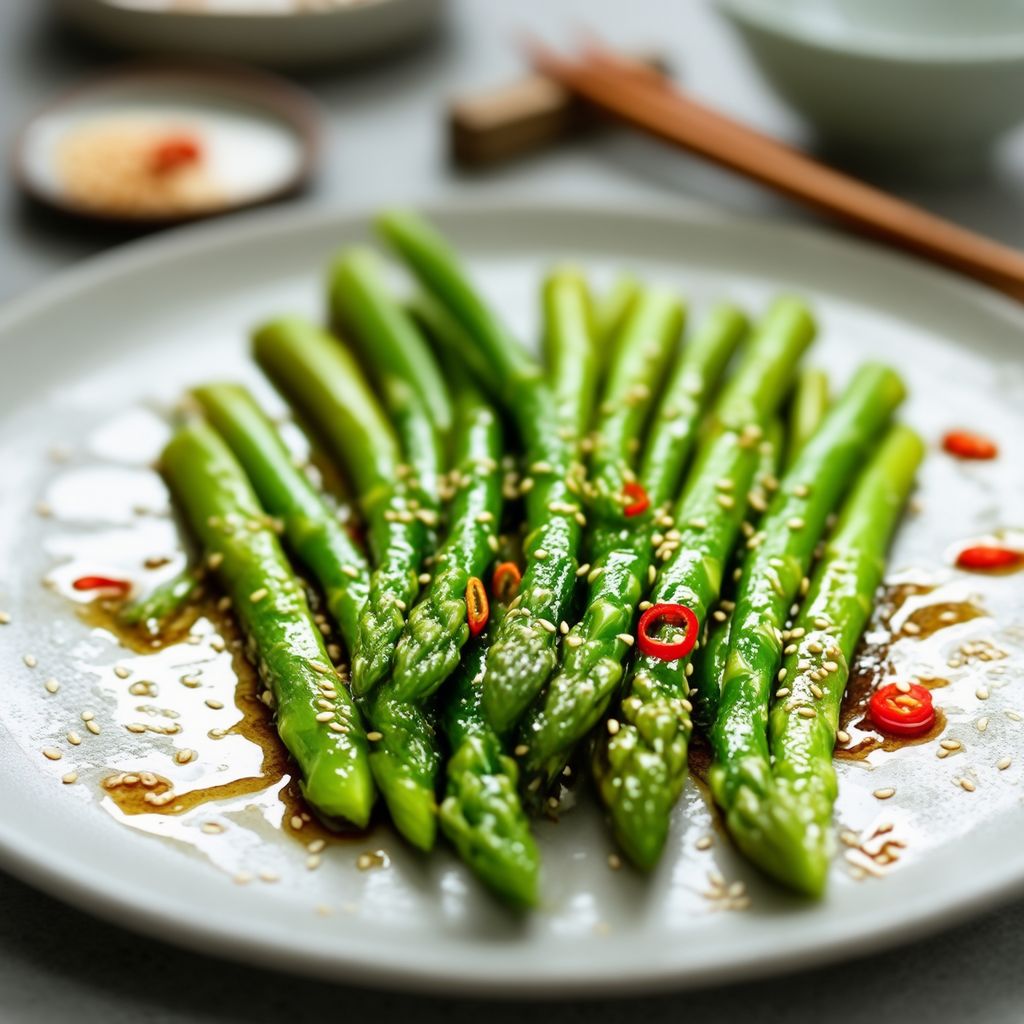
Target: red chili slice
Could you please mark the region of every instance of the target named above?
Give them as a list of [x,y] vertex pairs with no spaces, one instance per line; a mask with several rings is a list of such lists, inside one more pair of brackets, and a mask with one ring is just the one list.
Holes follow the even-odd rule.
[[872,694],[869,705],[870,717],[880,731],[897,736],[918,736],[931,729],[935,721],[935,712],[931,694],[926,688],[912,683],[905,692],[895,684],[888,684],[881,687]]
[[1004,547],[985,545],[977,545],[962,550],[957,557],[956,565],[961,568],[974,571],[990,571],[1024,565],[1024,553]]
[[97,575],[90,575],[76,578],[72,584],[73,588],[78,591],[105,590],[112,591],[125,596],[130,592],[132,585],[130,581],[118,579]]
[[982,435],[967,431],[958,430],[948,432],[943,439],[943,447],[946,452],[960,459],[975,460],[987,460],[995,458],[998,454],[998,447],[993,441]]
[[624,486],[623,491],[624,497],[629,500],[624,509],[624,516],[633,517],[641,514],[649,508],[650,500],[646,490],[637,482],[627,482]]
[[[643,613],[638,624],[637,644],[642,653],[665,660],[676,660],[686,657],[693,649],[698,639],[700,624],[694,611],[685,605],[664,603],[654,605]],[[659,640],[651,634],[662,624],[685,627],[685,633],[682,640],[668,642]]]
[[495,568],[492,577],[492,594],[499,603],[507,604],[513,600],[518,592],[522,576],[519,567],[513,562],[507,561],[498,564]]
[[467,620],[471,634],[475,636],[482,632],[486,626],[489,618],[489,605],[487,595],[483,583],[479,578],[474,576],[469,578],[466,588],[465,595],[467,610]]
[[186,165],[198,162],[203,154],[198,139],[185,135],[174,135],[163,139],[152,148],[150,159],[150,170],[157,175],[166,174]]

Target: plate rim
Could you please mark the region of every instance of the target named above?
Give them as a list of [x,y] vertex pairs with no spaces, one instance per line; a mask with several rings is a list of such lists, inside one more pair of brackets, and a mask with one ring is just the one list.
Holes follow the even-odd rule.
[[[229,924],[181,917],[170,900],[153,900],[142,906],[134,893],[120,893],[110,876],[92,866],[69,870],[67,858],[18,827],[18,817],[0,813],[0,868],[62,901],[124,927],[194,951],[335,981],[436,993],[531,998],[678,990],[729,980],[748,979],[821,965],[908,941],[983,912],[1003,897],[1024,891],[1024,848],[1006,857],[999,870],[960,880],[957,895],[936,906],[920,906],[903,922],[835,934],[823,941],[807,935],[803,942],[694,969],[684,957],[621,976],[587,964],[566,966],[523,979],[492,960],[488,968],[467,976],[455,964],[449,973],[438,973],[433,964],[381,963],[358,946],[317,956],[259,933],[239,934]],[[670,209],[653,200],[604,202],[530,198],[499,193],[480,198],[427,200],[415,205],[429,217],[555,215],[669,222],[682,229],[696,222],[773,235],[782,241],[844,252],[898,268],[926,285],[956,292],[959,300],[1024,328],[1024,310],[1012,301],[977,284],[867,241],[804,225],[732,214],[701,204],[676,204]],[[173,229],[158,236],[138,240],[87,260],[0,307],[0,344],[21,322],[118,277],[123,271],[144,272],[168,262],[287,233],[299,235],[327,222],[343,228],[365,226],[377,205],[363,204],[352,208],[329,207],[285,208]],[[0,808],[17,799],[0,793]]]

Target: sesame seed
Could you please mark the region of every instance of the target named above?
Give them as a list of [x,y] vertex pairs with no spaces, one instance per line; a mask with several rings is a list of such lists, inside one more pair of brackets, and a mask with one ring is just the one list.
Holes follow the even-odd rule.
[[791,691],[789,687],[780,687],[775,693],[775,699],[782,699],[789,695]]
[[559,631],[563,636],[568,634],[570,628],[568,623],[564,620],[562,620],[559,625]]
[[837,730],[836,737],[838,741],[845,744],[850,741],[850,737],[849,733],[844,730]]
[[828,673],[833,673],[838,671],[839,667],[838,663],[832,660],[824,661],[822,668]]
[[319,674],[325,675],[333,672],[330,666],[318,660],[310,660],[308,663],[310,668]]
[[532,490],[535,481],[530,477],[524,477],[520,483],[519,488],[521,494],[525,494]]
[[76,771],[71,771],[64,774],[61,778],[63,784],[73,784],[78,780],[78,775]]
[[959,778],[957,781],[961,788],[967,792],[975,792],[977,787],[974,782],[967,778]]
[[207,698],[204,703],[210,708],[214,710],[218,710],[223,709],[224,705],[221,701],[214,698]]
[[977,731],[982,732],[986,731],[989,723],[989,719],[986,715],[986,717],[979,718],[975,724]]
[[515,756],[520,757],[524,756],[528,753],[529,747],[525,744],[521,743],[515,747],[513,752]]
[[987,700],[989,696],[989,692],[986,688],[982,686],[977,688],[975,692],[977,699],[982,700]]
[[548,557],[548,550],[541,548],[539,548],[535,551],[533,556],[535,560],[540,561],[545,561]]
[[273,883],[279,881],[279,875],[272,871],[264,870],[258,873],[261,881],[268,883]]
[[23,657],[24,664],[29,668],[32,669],[36,667],[38,663],[36,657],[31,654],[25,654]]
[[886,800],[894,796],[896,791],[894,787],[887,787],[874,790],[873,795],[876,798],[880,800]]
[[66,738],[69,743],[74,746],[80,745],[82,741],[81,736],[75,731],[73,730],[68,732]]
[[735,500],[730,494],[719,493],[716,499],[718,504],[723,508],[730,509],[735,506]]
[[616,639],[629,647],[632,647],[635,641],[633,636],[627,633],[620,633],[616,635]]
[[306,862],[306,866],[308,870],[315,870],[320,866],[322,858],[318,855],[314,854],[307,857]]
[[63,756],[60,750],[52,747],[47,747],[42,749],[43,756],[50,760],[55,761],[60,760]]
[[143,733],[147,731],[147,726],[142,723],[128,723],[125,728],[131,732],[137,734]]
[[329,711],[322,711],[315,716],[315,720],[319,722],[324,722],[331,721],[334,717],[334,710]]
[[1009,756],[1004,756],[997,762],[996,767],[1001,771],[1005,770],[1010,767],[1012,761]]
[[53,694],[57,693],[60,687],[59,683],[56,679],[51,677],[45,681],[44,686],[45,689],[48,693]]
[[620,724],[618,720],[613,718],[609,718],[606,724],[608,733],[613,736],[619,732]]
[[908,635],[918,635],[921,631],[921,627],[916,623],[912,621],[908,621],[903,624],[902,631]]
[[366,736],[367,740],[371,742],[375,742],[379,741],[383,738],[383,734],[380,732],[375,730],[367,732]]
[[497,552],[500,545],[497,537],[493,534],[489,534],[487,538],[488,546],[492,552]]
[[695,844],[697,850],[703,851],[711,848],[713,844],[713,837],[709,835],[699,837]]
[[85,724],[89,732],[94,735],[99,735],[101,731],[99,724],[93,720],[88,720]]
[[787,527],[792,530],[796,531],[804,528],[805,524],[804,518],[796,517],[792,517],[787,520]]
[[821,687],[816,684],[817,683],[812,683],[809,688],[811,693],[815,698],[821,700],[824,696],[824,692]]
[[817,713],[815,709],[806,707],[800,707],[797,712],[800,717],[807,718],[812,718],[816,717]]
[[207,558],[207,565],[212,570],[218,569],[223,562],[224,556],[222,552],[211,552]]
[[266,598],[269,592],[267,588],[263,587],[252,592],[249,596],[249,600],[253,603],[258,603]]
[[778,670],[777,677],[777,681],[781,683],[784,681],[787,675],[787,668],[783,667]]
[[587,578],[588,583],[593,583],[602,575],[604,571],[603,567],[600,566],[593,569],[588,573]]
[[424,572],[418,576],[418,582],[422,585],[426,585],[430,583],[432,576],[428,573]]
[[895,684],[897,690],[902,693],[910,693],[911,686],[909,682],[905,680],[898,680]]
[[947,751],[956,751],[961,749],[962,745],[959,740],[945,739],[940,742],[940,746]]
[[176,752],[174,758],[175,762],[181,765],[187,764],[196,759],[198,755],[196,751],[190,748],[183,748]]
[[359,577],[360,573],[357,567],[350,565],[345,565],[341,567],[341,571],[350,578],[355,579]]
[[128,678],[131,674],[131,670],[123,665],[116,665],[113,671],[115,675],[118,678],[123,680]]
[[622,860],[617,854],[613,853],[608,856],[608,866],[613,870],[619,870],[622,866]]
[[557,628],[554,623],[547,619],[542,617],[539,617],[534,621],[546,631],[552,634],[557,633]]
[[590,563],[584,563],[578,567],[575,573],[576,577],[581,577],[585,576],[590,572],[591,568]]
[[648,567],[648,581],[649,585],[654,583],[657,577],[657,569],[652,565]]
[[564,641],[566,645],[575,648],[581,646],[583,643],[583,639],[577,635],[570,634],[566,636]]

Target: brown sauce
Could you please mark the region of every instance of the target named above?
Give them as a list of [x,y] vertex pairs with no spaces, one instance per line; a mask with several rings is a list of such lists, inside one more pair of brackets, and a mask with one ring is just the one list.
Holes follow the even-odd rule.
[[[189,603],[156,637],[143,628],[126,627],[117,619],[118,602],[100,600],[82,607],[82,617],[91,625],[113,633],[125,649],[144,656],[187,642],[194,626],[201,619],[209,620],[231,654],[231,668],[235,678],[232,703],[239,717],[217,737],[240,736],[260,751],[258,772],[218,784],[172,789],[170,780],[155,772],[122,768],[104,774],[102,784],[104,794],[124,815],[182,815],[201,805],[219,803],[277,788],[276,796],[282,807],[281,830],[306,843],[317,838],[327,840],[360,837],[364,834],[341,822],[324,822],[316,816],[302,796],[296,770],[274,727],[272,714],[260,698],[262,688],[256,670],[242,653],[242,636],[232,616],[218,609],[215,601],[203,596]],[[131,694],[139,683],[125,682]],[[199,753],[200,757],[216,758],[216,754]],[[178,712],[170,711],[170,717],[178,717]]]

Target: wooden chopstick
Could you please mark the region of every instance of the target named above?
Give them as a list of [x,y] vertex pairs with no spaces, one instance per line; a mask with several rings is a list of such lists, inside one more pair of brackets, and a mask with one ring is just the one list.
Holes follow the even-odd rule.
[[1024,302],[1024,254],[965,229],[815,161],[808,156],[694,101],[666,78],[590,41],[579,60],[564,58],[536,40],[526,43],[534,67],[600,110],[672,144],[705,157],[840,220],[863,233],[904,248],[980,280]]

